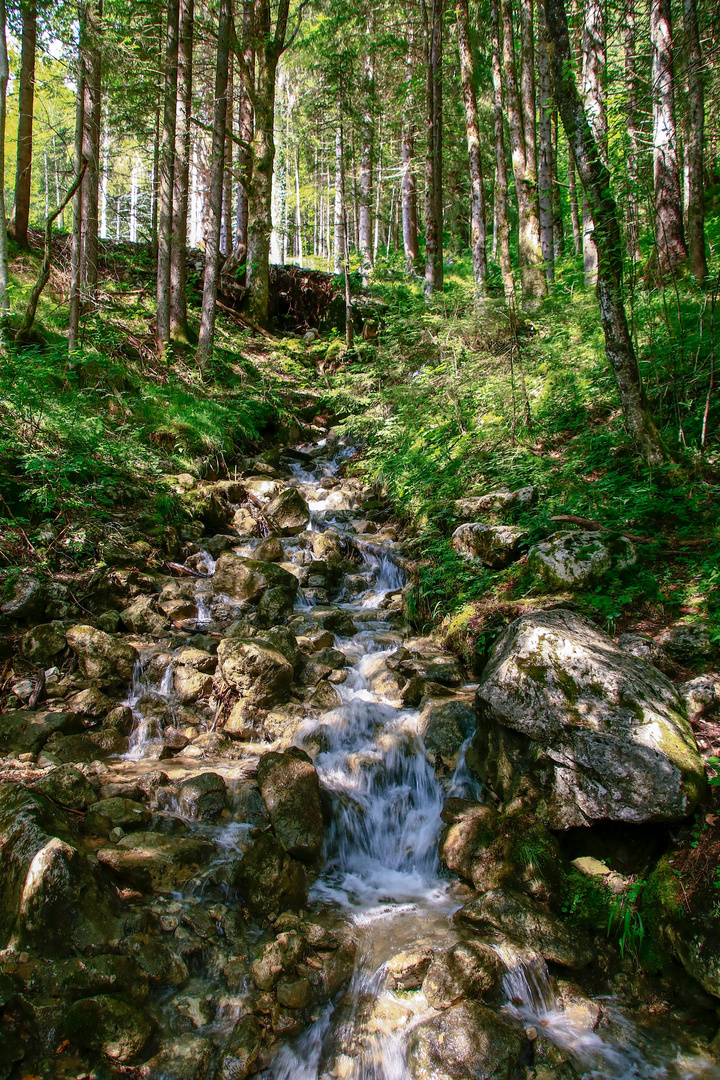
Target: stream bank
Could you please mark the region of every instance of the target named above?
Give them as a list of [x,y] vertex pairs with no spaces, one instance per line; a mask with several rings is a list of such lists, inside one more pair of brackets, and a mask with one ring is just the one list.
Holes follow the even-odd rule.
[[[148,1080],[241,1080],[245,1077],[459,1080],[475,1077],[719,1077],[712,1044],[717,1025],[711,971],[700,988],[677,963],[653,979],[638,977],[630,945],[623,956],[604,924],[638,876],[639,844],[651,852],[642,874],[657,874],[702,796],[702,766],[680,697],[665,676],[571,611],[537,611],[516,621],[495,649],[478,688],[453,654],[406,626],[402,545],[375,491],[344,473],[353,448],[320,429],[313,443],[279,448],[241,476],[196,488],[177,477],[194,512],[166,572],[112,564],[79,584],[23,582],[3,610],[19,629],[22,654],[43,666],[45,701],[3,715],[0,829],[3,846],[1,1077],[115,1075]],[[568,882],[601,909],[600,926],[579,921]],[[543,717],[553,730],[537,737]]]

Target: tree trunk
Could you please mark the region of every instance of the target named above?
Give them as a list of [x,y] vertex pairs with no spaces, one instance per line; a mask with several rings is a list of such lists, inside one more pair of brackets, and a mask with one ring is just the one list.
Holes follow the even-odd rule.
[[510,144],[518,205],[519,225],[518,250],[522,283],[523,296],[532,300],[547,296],[547,285],[544,269],[540,236],[539,212],[537,200],[537,189],[529,172],[526,155],[526,145],[515,64],[512,0],[502,0],[501,7],[503,32],[502,37],[505,99],[510,135]]
[[233,135],[234,77],[234,65],[232,51],[229,58],[227,93],[225,163],[223,185],[223,203],[220,250],[223,255],[229,255],[233,247],[233,153],[234,146]]
[[[250,148],[253,137],[253,108],[251,96],[254,80],[255,63],[253,29],[253,10],[251,0],[245,0],[243,19],[243,54],[241,66],[241,88],[238,117],[238,134],[244,145],[239,146],[238,161],[237,211],[235,242],[239,255],[246,256],[248,242],[249,206],[249,192],[252,169],[252,153]],[[246,275],[246,261],[244,257],[241,266],[240,279],[243,283]]]
[[81,186],[82,208],[81,233],[81,280],[86,304],[94,302],[98,276],[98,199],[100,163],[101,96],[102,92],[101,82],[102,0],[95,0],[86,5],[86,33],[82,156],[88,162]]
[[[525,145],[526,173],[527,181],[532,191],[536,193],[538,185],[538,168],[537,159],[535,82],[536,78],[534,44],[533,13],[533,0],[521,0],[521,37],[520,44],[522,60],[520,86],[523,130]],[[537,201],[537,194],[532,195]]]
[[37,0],[24,0],[20,5],[22,24],[22,39],[21,62],[18,96],[18,114],[17,161],[14,205],[9,230],[18,245],[24,249],[28,248],[28,230],[30,209],[34,102],[36,46],[37,40]]
[[547,47],[547,34],[544,17],[543,0],[538,1],[538,20],[539,26],[537,60],[538,94],[539,99],[538,138],[539,161],[538,166],[538,186],[541,246],[548,283],[554,280],[554,222],[553,199],[553,177],[552,88]]
[[570,39],[563,0],[545,0],[551,66],[555,97],[566,134],[571,145],[595,227],[595,241],[598,253],[597,293],[608,359],[615,375],[627,430],[639,451],[652,466],[664,462],[666,453],[643,394],[636,357],[626,318],[623,296],[622,243],[615,204],[610,189],[610,176],[594,137],[572,74]]
[[9,309],[8,288],[8,241],[6,223],[5,194],[5,139],[7,86],[9,75],[9,69],[7,49],[5,0],[0,0],[0,320],[4,319]]
[[[362,276],[366,284],[373,264],[372,217],[373,156],[374,148],[374,111],[375,77],[373,56],[369,44],[364,60],[362,112],[360,138],[360,161],[358,223],[359,242]],[[367,21],[366,40],[370,43],[374,29],[372,13]]]
[[573,253],[576,258],[579,255],[581,247],[581,229],[578,198],[577,193],[575,160],[572,148],[568,140],[568,188],[573,238]]
[[[68,337],[68,351],[70,358],[78,344],[79,336],[81,297],[82,223],[82,186],[76,190],[73,199],[73,220],[71,258],[71,274]],[[74,148],[74,167],[75,175],[80,175],[83,159],[83,133],[84,125],[86,6],[81,4],[79,10],[78,49],[76,113]]]
[[502,50],[498,0],[490,0],[490,9],[492,29],[492,71],[494,95],[495,186],[494,191],[494,209],[498,256],[506,299],[510,301],[514,298],[515,290],[510,258],[509,241],[509,228],[507,212],[507,174],[503,119],[504,113],[504,102],[501,60]]
[[157,262],[158,246],[158,200],[160,160],[160,109],[159,104],[156,108],[155,117],[153,149],[153,159],[150,191],[151,209],[151,247],[153,258]]
[[173,195],[176,138],[176,123],[178,94],[179,30],[179,0],[168,0],[165,61],[164,106],[160,162],[158,250],[156,287],[157,307],[157,322],[156,343],[159,354],[164,357],[170,338],[171,253],[172,245]]
[[698,26],[696,0],[683,0],[683,10],[686,51],[688,98],[688,126],[685,150],[688,185],[686,210],[687,214],[687,234],[691,272],[699,284],[704,283],[708,273],[704,226],[704,72]]
[[427,78],[427,104],[426,119],[427,141],[425,174],[426,182],[425,206],[426,210],[426,249],[425,292],[426,296],[443,289],[443,230],[442,169],[442,24],[444,0],[430,0],[430,15],[424,0],[423,5],[425,28],[425,51]]
[[301,195],[300,188],[300,173],[299,146],[295,147],[295,178],[296,218],[297,254],[299,265],[303,266],[303,248],[302,225]]
[[192,92],[192,68],[194,25],[194,0],[181,0],[179,18],[178,60],[177,83],[178,88],[175,133],[175,158],[173,174],[173,188],[170,261],[170,336],[173,341],[188,343],[186,284],[187,224],[188,214],[191,137]]
[[334,230],[334,273],[339,274],[343,268],[345,256],[345,246],[347,239],[345,224],[344,186],[343,149],[342,127],[338,126],[336,133],[335,148],[335,207]]
[[626,116],[628,136],[627,163],[628,188],[626,210],[626,249],[628,257],[634,262],[640,261],[639,190],[638,156],[640,135],[637,106],[637,79],[635,49],[635,21],[634,0],[627,0],[624,31],[624,52],[626,99]]
[[468,5],[467,0],[457,0],[456,8],[461,75],[461,84],[465,115],[470,181],[470,213],[471,235],[470,243],[473,263],[473,274],[477,292],[484,292],[487,278],[486,243],[486,225],[479,128],[473,61],[470,40]]
[[414,101],[412,87],[413,53],[413,37],[411,28],[408,33],[404,105],[402,127],[401,150],[402,200],[402,225],[406,272],[410,274],[415,268],[419,256],[417,214],[417,201],[414,156]]
[[[607,116],[605,103],[606,37],[603,0],[586,0],[582,34],[582,84],[585,109],[603,164],[608,165],[607,150]],[[594,226],[587,199],[584,197],[582,230],[584,274],[586,285],[595,285],[597,278],[597,266],[598,258],[594,238]]]
[[670,0],[650,0],[650,25],[652,48],[653,151],[655,204],[656,221],[655,232],[658,263],[661,273],[677,267],[688,258],[682,217],[674,103],[674,83],[672,49],[671,7]]
[[551,113],[552,133],[552,159],[551,172],[552,194],[553,230],[553,252],[555,260],[560,259],[565,253],[565,232],[563,220],[561,191],[558,176],[558,119],[557,110],[553,102]]
[[273,134],[276,75],[278,61],[284,46],[290,0],[279,0],[274,35],[270,32],[270,0],[257,0],[255,12],[257,80],[254,114],[254,133],[252,145],[252,184],[250,190],[247,277],[252,312],[259,325],[266,326],[268,319],[269,293],[269,250],[272,227],[271,212],[272,178],[275,148]]
[[221,224],[223,180],[224,176],[228,73],[230,50],[230,0],[222,0],[219,17],[217,55],[214,95],[212,150],[209,190],[209,220],[205,244],[205,261],[202,306],[198,346],[196,357],[200,372],[206,371],[211,360],[214,342],[216,311],[216,300],[219,264],[219,248]]

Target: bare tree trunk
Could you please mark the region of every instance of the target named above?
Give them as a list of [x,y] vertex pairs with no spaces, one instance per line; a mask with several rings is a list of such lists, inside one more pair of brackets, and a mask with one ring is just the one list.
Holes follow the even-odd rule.
[[278,62],[285,44],[289,6],[289,0],[279,0],[274,35],[271,31],[271,0],[257,0],[255,11],[257,86],[255,90],[252,183],[250,191],[247,281],[253,314],[261,326],[267,325],[269,300],[269,250],[272,227],[271,212],[272,178],[275,149],[273,136],[276,74]]
[[336,132],[335,149],[335,207],[334,230],[334,273],[339,274],[343,268],[346,252],[345,247],[347,240],[345,224],[344,184],[342,125],[339,125]]
[[6,31],[6,19],[5,0],[0,0],[0,320],[4,319],[9,309],[8,287],[8,239],[6,223],[5,192],[5,142],[7,87],[9,72]]
[[362,91],[363,96],[360,138],[361,143],[360,154],[359,211],[358,217],[361,270],[364,282],[367,282],[373,263],[372,228],[372,195],[373,173],[375,77],[371,42],[374,26],[372,13],[368,19],[366,29],[366,38],[368,45],[364,60],[363,84]]
[[515,288],[510,259],[509,238],[509,228],[507,212],[507,172],[503,122],[504,110],[504,100],[501,61],[502,50],[498,0],[490,0],[490,9],[492,29],[492,71],[494,94],[495,185],[494,192],[494,208],[498,255],[505,296],[508,301],[514,300]]
[[[79,336],[81,297],[82,225],[82,193],[81,186],[76,189],[73,199],[73,221],[71,255],[71,274],[68,337],[68,351],[70,358],[78,344]],[[76,176],[81,174],[83,158],[83,133],[84,125],[86,9],[85,4],[80,4],[79,12],[76,113],[76,120],[74,146],[74,169]]]
[[425,294],[429,296],[436,291],[443,291],[443,228],[442,169],[442,22],[445,0],[430,0],[430,15],[423,0],[423,9],[425,28],[425,52],[427,76],[427,105],[426,118],[427,144],[425,174],[426,182],[426,249]]
[[157,262],[158,246],[158,221],[160,154],[160,109],[159,104],[156,109],[155,117],[153,151],[153,161],[150,191],[151,209],[151,247],[153,258]]
[[408,34],[406,69],[406,84],[402,128],[401,151],[402,195],[402,222],[406,272],[411,272],[416,266],[419,255],[417,217],[417,202],[414,157],[414,103],[412,87],[413,55],[413,35],[410,27]]
[[219,17],[213,117],[212,152],[209,191],[209,221],[205,245],[205,261],[203,291],[199,337],[196,359],[201,372],[205,372],[211,361],[214,343],[216,314],[216,300],[219,265],[219,248],[221,224],[223,180],[224,175],[228,77],[231,20],[230,9],[231,0],[222,0]]
[[537,60],[538,95],[539,99],[538,134],[539,163],[538,168],[538,186],[541,246],[548,282],[554,281],[554,234],[553,179],[552,87],[547,46],[547,34],[544,17],[543,0],[538,0],[538,22],[539,26]]
[[14,205],[9,230],[18,245],[24,249],[28,249],[28,233],[31,187],[36,44],[37,40],[37,0],[22,0],[20,7],[22,22],[22,40],[18,103],[17,161]]
[[187,343],[188,335],[186,287],[187,225],[188,213],[191,137],[193,40],[194,34],[194,0],[180,0],[178,54],[178,94],[175,133],[175,159],[173,175],[173,187],[170,268],[170,335],[172,340]]
[[598,253],[597,293],[608,359],[615,375],[627,430],[639,451],[651,465],[659,465],[666,459],[666,452],[646,402],[640,381],[637,360],[627,322],[623,297],[622,242],[615,203],[611,193],[609,171],[603,160],[586,115],[572,72],[570,39],[563,0],[545,0],[550,55],[555,97],[566,134],[572,147],[595,227],[595,241]]
[[708,273],[705,242],[704,217],[704,71],[698,26],[696,0],[683,0],[683,10],[686,51],[688,98],[688,126],[685,150],[688,184],[687,211],[687,234],[691,272],[699,284],[704,283]]
[[172,242],[173,198],[178,88],[178,64],[179,0],[167,0],[167,16],[165,61],[164,106],[160,162],[158,251],[156,284],[157,316],[156,344],[159,354],[164,357],[170,338],[171,256]]
[[485,206],[480,145],[480,137],[473,62],[470,40],[468,5],[467,0],[457,0],[456,8],[461,75],[461,85],[465,114],[470,180],[470,201],[471,247],[474,281],[477,292],[484,292],[487,278]]
[[552,189],[553,235],[553,252],[555,261],[565,254],[565,231],[563,221],[561,191],[558,176],[558,120],[557,109],[554,104],[551,111],[552,135],[552,163],[551,167]]
[[626,249],[628,257],[634,262],[640,261],[639,190],[638,156],[639,150],[639,125],[637,109],[637,78],[635,48],[635,19],[634,0],[627,0],[624,31],[624,52],[626,99],[627,100],[626,113],[628,140],[627,167],[628,187],[626,209]]
[[227,256],[231,253],[233,246],[233,157],[234,142],[233,140],[234,66],[232,51],[229,58],[227,96],[225,160],[223,186],[223,203],[220,250],[222,254]]
[[297,255],[300,267],[303,263],[302,215],[301,204],[300,180],[299,146],[295,147],[295,182],[296,212]]
[[[605,19],[603,0],[586,0],[582,34],[582,78],[583,98],[587,117],[604,164],[608,165],[607,150],[607,116],[605,102],[606,42]],[[582,227],[584,274],[586,285],[596,284],[598,256],[593,236],[594,226],[586,198],[584,198]]]
[[526,173],[527,181],[533,194],[533,198],[537,201],[538,175],[536,131],[536,115],[535,82],[536,78],[534,44],[533,13],[533,0],[521,0],[520,14],[521,18],[521,32],[520,43],[522,63],[520,84],[523,130],[525,145]]
[[512,9],[512,0],[502,0],[501,7],[503,32],[502,37],[505,99],[510,135],[510,144],[518,205],[519,225],[518,250],[522,283],[523,296],[532,300],[547,296],[547,285],[544,269],[540,236],[539,212],[537,200],[537,189],[529,172],[526,154],[526,145],[516,71]]
[[381,133],[378,150],[378,156],[376,186],[375,218],[374,223],[373,252],[373,261],[377,260],[380,239],[381,221],[382,188],[383,178],[382,166],[383,162],[383,150],[382,123],[381,125]]
[[85,304],[94,302],[98,277],[98,200],[100,165],[100,139],[102,88],[101,81],[102,0],[92,0],[86,6],[86,34],[82,156],[88,163],[81,186],[82,208],[81,233],[81,279]]
[[[241,88],[238,117],[238,134],[242,141],[238,153],[238,168],[237,205],[235,243],[239,258],[246,255],[248,243],[249,206],[249,193],[252,171],[252,158],[251,145],[254,131],[252,96],[255,66],[252,0],[245,0],[243,11],[243,44],[242,61],[240,65],[241,81]],[[241,265],[240,280],[244,282],[246,274],[246,261],[243,257]]]
[[575,160],[572,147],[568,141],[568,187],[571,218],[573,237],[573,253],[576,258],[580,254],[582,237],[577,191]]
[[661,272],[676,268],[687,259],[681,204],[674,103],[673,49],[670,0],[650,0],[650,26],[652,46],[653,138],[654,181],[656,222],[655,231],[658,264]]

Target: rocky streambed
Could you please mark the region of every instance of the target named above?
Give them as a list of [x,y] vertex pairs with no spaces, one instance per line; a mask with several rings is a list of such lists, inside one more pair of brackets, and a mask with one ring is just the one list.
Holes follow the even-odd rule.
[[[647,639],[617,643],[570,607],[529,610],[500,636],[478,685],[434,639],[415,637],[403,617],[407,584],[402,547],[374,491],[343,473],[351,448],[320,430],[313,444],[277,449],[235,479],[202,485],[176,478],[195,517],[181,535],[167,531],[165,567],[142,566],[142,544],[106,552],[107,567],[76,581],[21,581],[2,609],[20,654],[37,674],[14,683],[15,707],[0,718],[0,1078],[118,1076],[141,1080],[296,1080],[455,1080],[563,1077],[720,1077],[715,1038],[720,987],[720,920],[713,876],[720,849],[696,737],[698,721],[711,731],[717,681],[712,674],[674,685]],[[474,549],[519,539],[484,525],[469,532]],[[637,959],[644,931],[657,937],[657,956],[641,975]]]

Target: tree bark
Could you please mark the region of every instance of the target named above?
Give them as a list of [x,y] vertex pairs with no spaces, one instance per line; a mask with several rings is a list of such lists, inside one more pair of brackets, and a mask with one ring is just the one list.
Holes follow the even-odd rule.
[[419,257],[417,211],[417,200],[414,155],[414,100],[412,86],[413,62],[413,35],[411,27],[408,36],[405,83],[405,96],[403,114],[401,146],[402,201],[402,225],[406,272],[410,274],[415,268]]
[[[76,189],[73,199],[73,221],[71,255],[71,273],[68,336],[68,353],[70,358],[78,344],[79,336],[81,297],[82,223],[82,190],[81,186]],[[75,175],[79,175],[82,167],[83,133],[84,125],[86,6],[81,2],[79,9],[76,115],[74,146],[74,167]]]
[[510,258],[509,239],[509,228],[507,212],[507,174],[503,119],[504,113],[504,102],[501,60],[502,50],[498,0],[490,0],[490,8],[492,32],[492,71],[494,95],[495,186],[494,191],[494,209],[498,256],[506,299],[510,301],[514,298],[515,290]]
[[[362,108],[360,138],[360,163],[358,225],[361,273],[366,284],[373,264],[372,215],[373,160],[374,150],[374,111],[375,81],[374,58],[369,44],[364,59],[362,94]],[[366,39],[370,43],[374,30],[374,23],[372,13],[367,20]]]
[[188,213],[191,137],[193,38],[194,36],[194,0],[180,0],[178,51],[177,105],[175,131],[175,158],[173,174],[173,185],[170,266],[170,336],[173,341],[188,343],[186,284],[187,225]]
[[341,124],[336,130],[335,149],[335,205],[334,228],[334,273],[339,274],[344,266],[345,252],[345,246],[347,239],[345,224],[346,217],[344,199],[343,137]]
[[427,81],[426,123],[427,143],[425,172],[426,188],[425,201],[426,215],[426,249],[425,292],[426,296],[443,289],[443,218],[442,179],[442,24],[444,0],[430,0],[430,14],[424,0],[423,5],[425,28],[425,50]]
[[21,63],[18,96],[18,116],[17,161],[14,204],[9,230],[19,247],[26,250],[29,246],[28,235],[31,189],[35,71],[37,35],[37,0],[24,0],[20,5],[22,29]]
[[653,135],[653,157],[656,224],[655,233],[658,264],[661,273],[676,268],[688,258],[682,217],[674,101],[673,49],[670,0],[650,0],[650,25],[652,48]]
[[220,249],[222,254],[227,256],[232,252],[233,244],[233,152],[234,148],[233,131],[234,81],[234,59],[232,51],[229,58],[227,92],[226,135],[224,176],[223,181],[223,205],[221,231],[221,242]]
[[523,130],[525,145],[526,173],[528,183],[536,193],[538,185],[538,174],[536,128],[536,104],[535,83],[536,77],[534,43],[533,14],[533,0],[521,0],[520,12],[521,24],[520,46],[522,59],[520,85]]
[[[607,123],[605,79],[606,65],[606,36],[603,0],[586,0],[582,32],[582,88],[585,110],[604,165],[608,165],[607,150]],[[593,234],[594,226],[587,201],[584,197],[582,227],[584,274],[586,285],[596,284],[598,257]]]
[[81,186],[82,209],[81,232],[81,266],[80,270],[85,304],[93,304],[95,296],[98,277],[98,199],[99,189],[102,86],[101,82],[102,0],[92,0],[86,6],[86,31],[82,156],[88,162]]
[[203,292],[199,338],[196,358],[200,372],[206,372],[212,357],[215,332],[217,284],[218,280],[223,181],[224,177],[228,71],[230,51],[230,0],[222,0],[219,17],[214,99],[212,149],[209,190],[209,220],[205,243],[205,259]]
[[252,313],[261,326],[267,326],[269,299],[269,250],[272,227],[271,212],[272,178],[275,149],[273,136],[276,75],[279,58],[284,48],[290,0],[279,0],[274,35],[271,31],[271,0],[256,0],[255,16],[257,80],[254,105],[254,132],[252,146],[252,184],[250,189],[247,270],[247,279]]
[[635,45],[635,19],[634,0],[627,0],[624,33],[624,52],[626,99],[626,114],[628,137],[627,166],[628,186],[626,210],[626,250],[629,258],[634,262],[640,261],[639,186],[639,173],[638,169],[639,151],[639,125],[637,105],[637,79]]
[[547,34],[544,17],[543,0],[538,0],[538,30],[537,70],[539,107],[538,124],[538,148],[539,152],[538,173],[538,186],[541,246],[548,283],[554,280],[554,232],[553,177],[552,87],[547,46]]
[[486,222],[478,114],[475,86],[475,77],[470,39],[468,5],[467,0],[457,0],[456,7],[461,76],[461,86],[465,115],[470,181],[470,213],[471,235],[470,242],[473,265],[473,273],[476,290],[480,293],[485,291],[487,275],[486,244]]
[[501,0],[503,61],[506,106],[510,136],[510,144],[518,205],[519,225],[518,250],[522,283],[523,296],[530,299],[538,299],[547,295],[547,284],[544,270],[540,235],[539,212],[537,198],[537,189],[529,172],[526,154],[526,145],[516,71],[512,9],[512,0]]
[[568,141],[568,187],[573,239],[573,253],[576,258],[580,254],[582,238],[576,180],[576,171],[574,155],[571,146]]
[[7,87],[9,70],[7,49],[5,0],[0,0],[0,320],[4,319],[9,309],[8,287],[8,240],[6,224],[5,191],[5,142]]
[[171,259],[172,243],[173,195],[176,140],[176,125],[178,94],[179,32],[179,0],[168,0],[167,10],[163,122],[160,155],[159,212],[156,291],[157,309],[157,321],[156,342],[159,354],[164,357],[170,338]]
[[688,99],[688,126],[685,150],[687,177],[687,234],[690,268],[698,284],[704,283],[708,273],[704,225],[704,71],[698,26],[696,0],[683,0],[683,11],[686,51]]
[[626,317],[623,295],[622,243],[615,204],[611,193],[609,171],[603,160],[586,115],[572,72],[570,39],[563,0],[545,0],[549,50],[556,102],[586,194],[595,229],[595,239],[598,255],[597,293],[608,359],[615,375],[627,431],[639,451],[651,465],[659,465],[666,459],[666,453],[643,393],[635,352]]
[[243,11],[243,48],[240,66],[241,83],[238,116],[238,135],[244,145],[239,146],[237,163],[238,167],[237,208],[235,242],[238,257],[242,257],[240,279],[244,283],[246,272],[246,256],[248,243],[249,205],[249,193],[252,170],[253,109],[252,100],[255,66],[252,0],[245,0]]
[[554,103],[551,112],[552,134],[552,157],[551,172],[552,194],[553,230],[553,251],[555,261],[565,254],[565,232],[563,220],[561,190],[558,175],[558,119],[557,110]]

